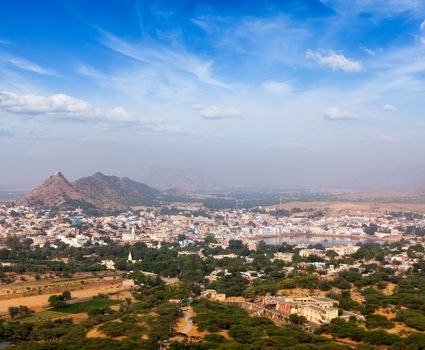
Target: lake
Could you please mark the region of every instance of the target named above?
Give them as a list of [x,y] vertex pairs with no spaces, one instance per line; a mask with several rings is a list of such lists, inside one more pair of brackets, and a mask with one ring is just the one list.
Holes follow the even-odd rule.
[[290,236],[278,236],[261,239],[270,245],[281,245],[282,243],[286,243],[292,245],[297,245],[301,244],[308,245],[314,245],[319,243],[326,247],[333,247],[340,246],[355,245],[360,242],[362,243],[371,242],[370,240],[363,240],[355,239],[344,237],[345,238],[331,237],[320,237]]

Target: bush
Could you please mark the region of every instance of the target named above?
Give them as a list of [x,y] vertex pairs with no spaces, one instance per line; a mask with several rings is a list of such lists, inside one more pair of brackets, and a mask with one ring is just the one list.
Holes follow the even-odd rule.
[[386,329],[394,327],[394,323],[385,317],[381,315],[373,314],[368,314],[366,317],[366,327],[371,329],[376,328],[386,328]]

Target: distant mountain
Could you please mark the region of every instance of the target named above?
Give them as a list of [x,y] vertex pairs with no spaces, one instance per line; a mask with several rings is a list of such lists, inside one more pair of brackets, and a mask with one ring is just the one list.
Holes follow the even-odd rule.
[[198,170],[190,169],[178,169],[169,167],[155,166],[149,170],[148,174],[144,177],[143,181],[151,186],[158,188],[162,190],[167,190],[168,193],[176,194],[189,193],[209,192],[224,188],[219,182],[208,175]]
[[376,168],[351,179],[341,182],[338,187],[343,188],[347,188],[363,190],[380,190],[378,191],[386,190],[405,191],[424,183],[425,179],[425,164],[415,164],[415,165],[381,168]]
[[128,178],[121,178],[114,176],[107,176],[100,173],[97,173],[92,176],[82,178],[74,182],[69,182],[60,172],[53,175],[40,186],[28,193],[19,203],[26,206],[58,208],[65,209],[79,207],[106,210],[124,209],[132,206],[139,205],[152,204],[161,196],[161,192],[142,183],[136,182]]

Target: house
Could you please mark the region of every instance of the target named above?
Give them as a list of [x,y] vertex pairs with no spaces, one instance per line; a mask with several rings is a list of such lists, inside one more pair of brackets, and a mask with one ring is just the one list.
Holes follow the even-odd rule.
[[278,252],[274,254],[274,260],[281,260],[285,262],[292,262],[293,255],[295,254],[291,253],[288,253]]
[[115,264],[113,260],[102,260],[101,263],[101,265],[105,266],[107,270],[115,270]]
[[284,297],[265,297],[261,300],[264,306],[269,309],[273,309],[277,311],[288,315],[297,314],[306,318],[310,322],[317,324],[324,324],[328,323],[333,319],[338,317],[337,301],[329,298],[314,296],[286,296]]
[[217,291],[213,289],[208,289],[201,292],[201,297],[207,299],[214,301],[219,301],[221,302],[226,300],[226,295],[223,293],[217,293]]

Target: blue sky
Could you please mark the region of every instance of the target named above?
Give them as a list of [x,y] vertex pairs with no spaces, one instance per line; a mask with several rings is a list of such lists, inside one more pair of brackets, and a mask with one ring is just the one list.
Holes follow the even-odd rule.
[[1,189],[27,189],[58,169],[72,179],[98,171],[131,177],[141,180],[149,167],[156,164],[202,170],[226,184],[301,187],[340,185],[371,170],[419,164],[425,145],[425,2],[418,0],[204,1],[81,1],[48,0],[40,1],[0,0],[0,153],[2,172]]

